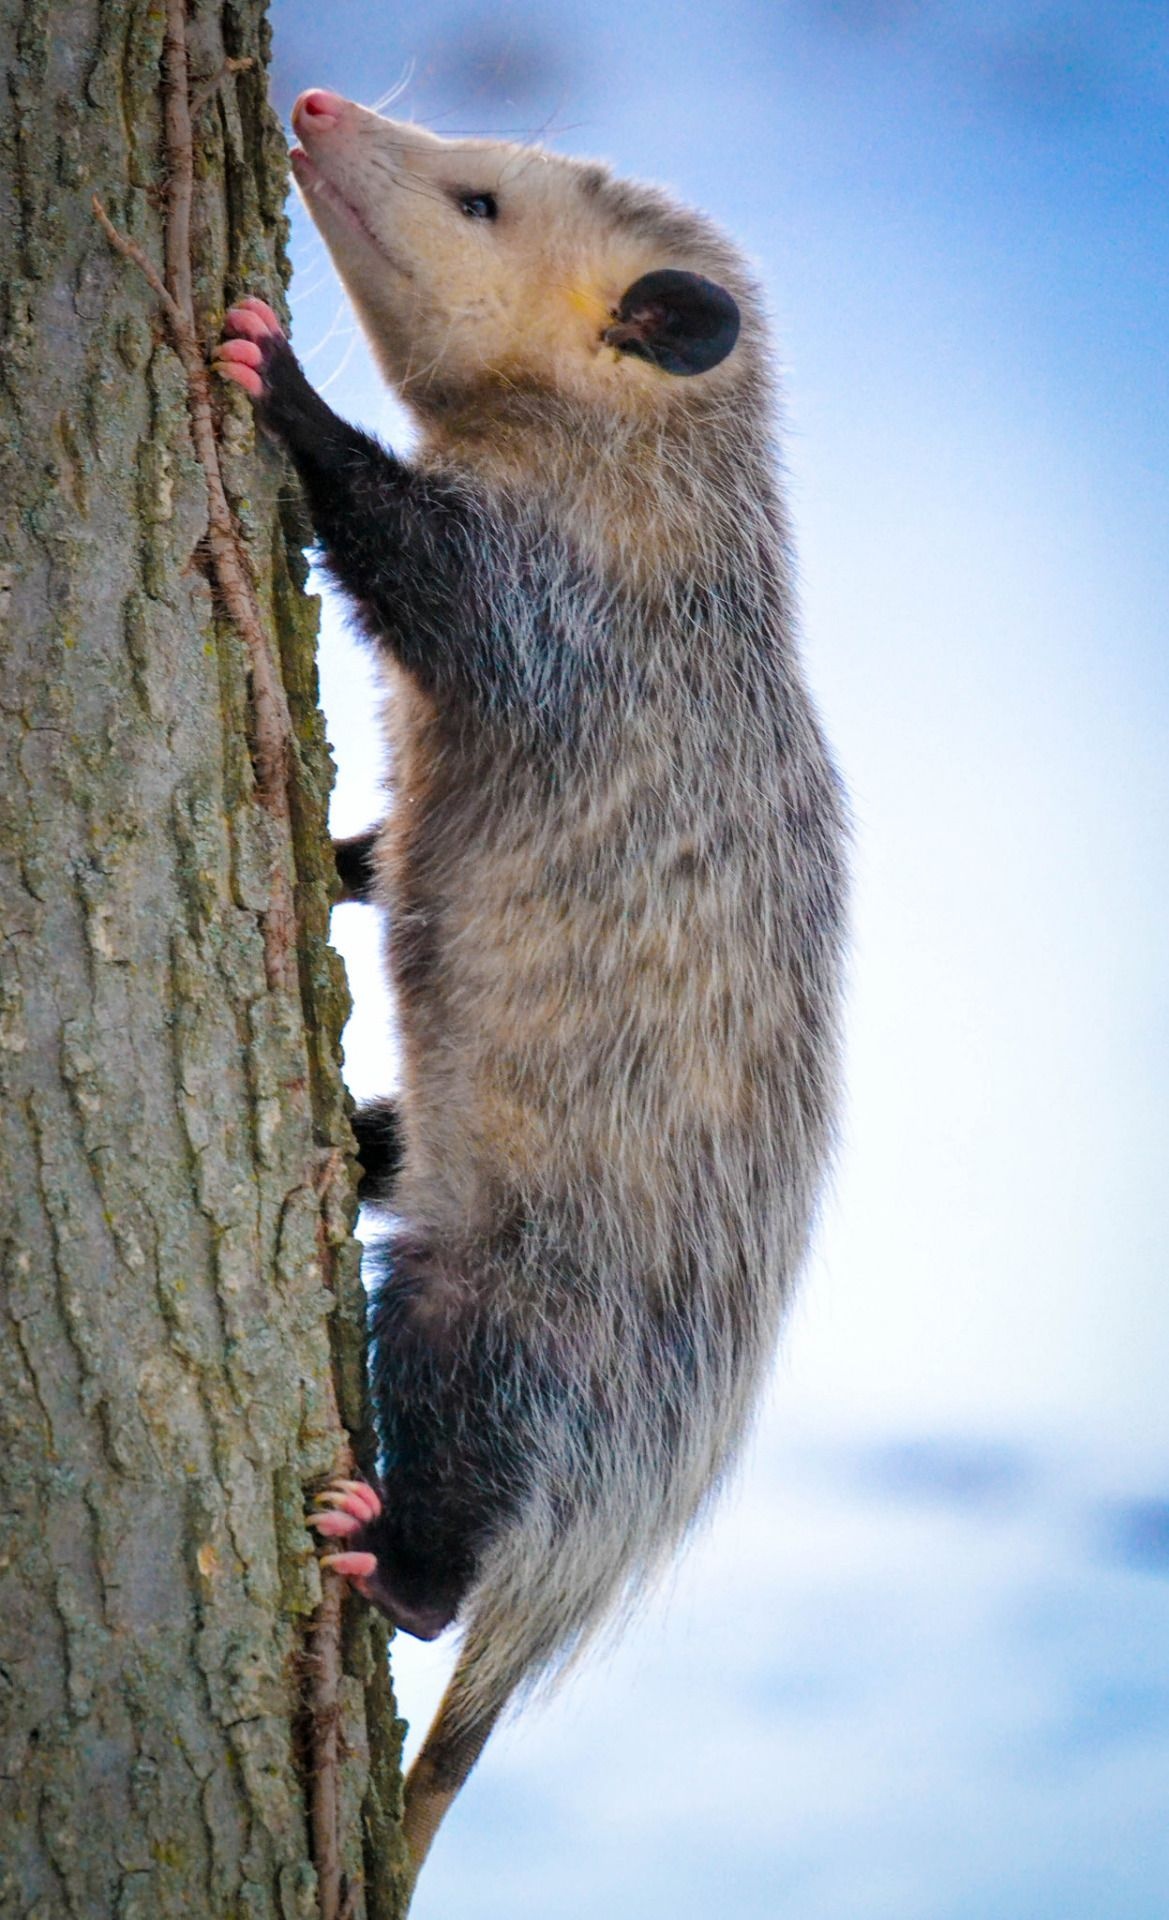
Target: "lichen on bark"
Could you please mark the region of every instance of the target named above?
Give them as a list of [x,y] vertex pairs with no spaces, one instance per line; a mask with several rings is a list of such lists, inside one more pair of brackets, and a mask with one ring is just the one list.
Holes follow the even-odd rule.
[[[223,471],[292,722],[286,822],[257,802],[253,662],[208,570],[206,484],[192,439],[187,376],[154,291],[110,245],[91,214],[91,196],[162,270],[167,176],[161,81],[166,10],[154,0],[90,0],[63,10],[36,0],[0,0],[0,50],[10,111],[0,118],[0,913],[0,1473],[7,1517],[0,1578],[0,1915],[310,1917],[321,1910],[306,1809],[314,1766],[312,1623],[322,1589],[303,1519],[304,1489],[336,1467],[348,1427],[368,1460],[358,1265],[338,1037],[347,1006],[342,970],[327,944],[329,759],[316,697],[314,628],[289,473],[256,441],[242,400],[224,396]],[[286,275],[283,142],[265,101],[266,20],[257,0],[196,0],[185,21],[193,103],[192,292],[198,332],[209,342],[229,299],[253,290],[280,304]],[[399,1741],[380,1629],[357,1610],[344,1628],[337,1693],[341,1882],[351,1915],[391,1920],[401,1911]],[[287,875],[295,910],[295,968],[287,987],[272,987],[265,933],[274,871]]]

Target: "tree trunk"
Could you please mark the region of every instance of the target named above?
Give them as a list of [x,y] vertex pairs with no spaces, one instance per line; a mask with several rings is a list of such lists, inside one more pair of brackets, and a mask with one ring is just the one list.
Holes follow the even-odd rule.
[[[280,303],[284,278],[285,146],[266,103],[267,24],[258,0],[125,0],[0,0],[0,146],[0,755],[0,1255],[0,1475],[4,1496],[0,1638],[0,1913],[30,1920],[398,1916],[402,1909],[399,1750],[382,1633],[370,1611],[325,1593],[303,1520],[305,1491],[348,1459],[345,1424],[369,1459],[349,1137],[336,1056],[346,988],[326,939],[331,870],[324,812],[331,770],[315,693],[315,605],[303,595],[302,527],[287,469],[254,441],[247,401],[222,393],[221,474],[242,540],[216,498],[200,360],[231,298],[250,290]],[[95,192],[120,242],[98,223]]]

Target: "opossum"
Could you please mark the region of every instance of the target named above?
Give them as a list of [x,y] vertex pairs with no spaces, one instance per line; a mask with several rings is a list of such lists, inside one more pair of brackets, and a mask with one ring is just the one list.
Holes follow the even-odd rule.
[[372,1383],[382,1451],[379,1481],[337,1483],[317,1526],[344,1544],[331,1563],[405,1630],[429,1638],[457,1618],[463,1637],[454,1677],[408,1782],[406,1832],[416,1864],[512,1693],[562,1664],[663,1565],[719,1482],[744,1437],[808,1241],[833,1137],[845,899],[846,804],[799,663],[788,525],[777,482],[770,352],[759,293],[739,252],[704,218],[597,165],[502,141],[446,140],[315,89],[296,102],[293,170],[382,368],[420,426],[420,451],[407,463],[335,416],[308,384],[270,307],[249,298],[227,315],[219,371],[241,383],[300,473],[321,555],[386,672],[394,804],[382,826],[337,848],[342,889],[384,909],[402,1048],[402,1093],[356,1116],[366,1200],[389,1209],[393,1225],[372,1258]]

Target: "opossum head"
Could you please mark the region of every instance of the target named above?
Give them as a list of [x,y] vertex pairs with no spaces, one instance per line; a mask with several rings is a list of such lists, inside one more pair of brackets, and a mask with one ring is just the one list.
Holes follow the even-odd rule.
[[570,413],[598,414],[609,420],[661,420],[676,410],[758,394],[763,354],[756,297],[738,254],[706,221],[650,189],[615,180],[604,167],[501,141],[442,139],[413,124],[385,119],[333,94],[314,89],[300,96],[292,120],[302,145],[292,155],[295,176],[311,215],[320,228],[384,372],[426,427],[473,431],[476,422],[538,416],[538,402],[567,401]]

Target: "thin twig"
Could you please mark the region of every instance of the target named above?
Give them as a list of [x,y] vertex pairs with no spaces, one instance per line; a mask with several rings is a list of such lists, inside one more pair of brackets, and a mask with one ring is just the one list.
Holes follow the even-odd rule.
[[314,1620],[310,1641],[311,1673],[312,1768],[310,1817],[321,1920],[340,1920],[342,1880],[339,1791],[340,1701],[342,1671],[340,1645],[341,1614],[344,1584],[340,1576],[327,1569],[322,1571],[322,1600]]
[[190,331],[186,319],[147,255],[133,240],[123,234],[114,226],[99,196],[95,192],[92,197],[92,210],[111,244],[121,254],[138,267],[165,308],[176,340]]

